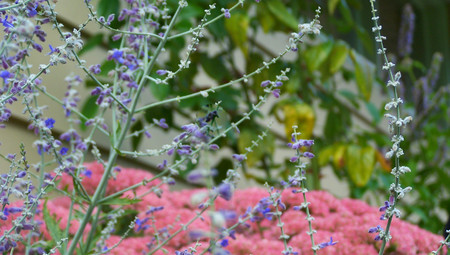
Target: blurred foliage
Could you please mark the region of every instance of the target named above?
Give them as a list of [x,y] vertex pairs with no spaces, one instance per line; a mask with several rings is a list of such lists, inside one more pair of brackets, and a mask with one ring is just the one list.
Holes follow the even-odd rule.
[[[274,130],[258,149],[248,158],[247,166],[261,170],[265,178],[248,173],[244,167],[245,177],[263,183],[267,181],[273,184],[281,177],[285,177],[292,167],[286,159],[281,160],[273,158],[278,149],[284,147],[289,138],[293,124],[298,124],[304,138],[312,138],[317,142],[312,151],[319,157],[312,161],[309,173],[313,180],[319,180],[323,167],[330,166],[338,179],[347,181],[351,188],[350,197],[360,198],[367,193],[374,193],[380,204],[388,197],[387,190],[394,177],[390,175],[391,163],[383,157],[390,145],[389,136],[381,122],[385,103],[390,99],[384,83],[386,78],[379,72],[371,29],[368,1],[350,0],[291,1],[285,0],[263,0],[258,4],[249,0],[244,6],[233,11],[230,19],[219,19],[207,27],[207,34],[191,57],[190,69],[182,72],[166,86],[148,84],[154,98],[158,100],[192,93],[216,84],[222,84],[253,71],[266,61],[277,55],[276,50],[267,47],[257,35],[263,33],[268,34],[297,32],[297,24],[311,21],[318,4],[322,5],[323,12],[320,20],[324,27],[320,36],[306,40],[295,54],[294,60],[283,60],[266,69],[246,83],[224,89],[207,97],[195,97],[179,103],[153,108],[134,124],[133,130],[137,130],[152,122],[153,118],[165,118],[170,126],[183,125],[174,121],[177,114],[193,120],[205,114],[205,106],[221,101],[222,125],[229,125],[241,117],[239,113],[251,108],[257,97],[262,94],[261,82],[275,77],[282,68],[291,67],[290,80],[282,86],[282,99],[272,105],[269,115],[273,115],[280,124],[284,126],[284,130]],[[443,222],[437,215],[438,209],[450,212],[450,176],[448,172],[450,165],[447,152],[449,145],[448,72],[439,72],[442,61],[448,67],[448,46],[440,56],[437,52],[430,65],[427,58],[432,47],[428,39],[417,43],[423,47],[425,42],[429,45],[401,58],[392,55],[404,75],[404,84],[401,88],[407,113],[415,116],[413,127],[406,130],[403,146],[406,156],[400,159],[413,170],[401,180],[402,186],[410,186],[414,188],[410,199],[403,205],[406,216],[413,214],[420,217],[419,226],[437,233],[442,230]],[[235,153],[242,153],[267,123],[261,115],[246,122],[241,128],[240,135],[234,134],[230,139],[218,141],[221,147],[228,147]],[[210,0],[192,0],[182,13],[175,27],[175,32],[184,32],[197,25]],[[428,9],[416,10],[427,3],[412,1],[414,10],[419,11],[420,30],[414,38],[427,38],[425,30],[440,26],[440,33],[432,33],[448,43],[448,22],[427,23],[431,14]],[[167,60],[159,63],[161,69],[176,70],[189,41],[182,37],[177,37],[166,44]],[[389,10],[389,4],[397,7],[380,21],[401,17],[401,8],[407,1],[381,1],[380,11]],[[97,12],[105,14],[118,13],[118,1],[100,0]],[[233,162],[223,157],[215,167],[220,174],[214,178],[219,182]],[[98,34],[87,41],[86,51],[101,43],[106,35]],[[86,100],[82,113],[91,117],[97,109],[91,106],[95,100],[90,98]],[[203,71],[213,82],[206,84],[198,84],[193,80]],[[114,67],[109,60],[102,64],[101,78],[107,79],[107,73]],[[217,1],[216,15],[220,14],[220,8],[230,8],[236,1]],[[143,136],[139,135],[132,140],[132,147],[137,150]],[[399,27],[388,25],[385,34],[397,34]],[[323,126],[316,125],[318,111],[325,116]],[[245,68],[238,67],[239,55],[235,52],[241,52]],[[173,9],[178,1],[168,0],[168,6]],[[314,189],[320,189],[320,181],[314,181]],[[391,40],[387,40],[388,47],[397,44]],[[374,93],[383,95],[382,99],[374,98]],[[448,5],[441,1],[443,7],[448,9]],[[109,39],[110,46],[114,48],[114,43]],[[114,23],[117,28],[124,24]],[[429,4],[440,5],[431,0]],[[387,50],[396,50],[395,45]]]

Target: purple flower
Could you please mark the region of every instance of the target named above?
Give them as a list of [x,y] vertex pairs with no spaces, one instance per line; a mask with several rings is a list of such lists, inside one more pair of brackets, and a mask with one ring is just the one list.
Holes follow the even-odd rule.
[[14,27],[13,24],[7,21],[8,17],[8,15],[6,15],[2,22],[3,26],[6,28],[12,28]]
[[221,197],[228,201],[231,200],[233,193],[231,184],[227,183],[222,183],[217,189],[217,191],[220,197]]
[[332,236],[331,238],[330,236],[330,241],[328,242],[326,242],[319,244],[319,248],[322,249],[328,246],[331,246],[336,244],[338,242],[333,242]]
[[63,146],[60,150],[60,154],[63,156],[67,154],[68,150],[68,148],[64,147]]
[[113,59],[117,61],[117,62],[121,64],[125,61],[124,60],[123,56],[124,52],[120,50],[114,49],[112,52],[112,54],[108,56],[108,60],[112,60]]
[[229,11],[229,9],[226,9],[222,8],[222,12],[224,13],[224,17],[228,19],[232,16],[231,15]]
[[309,152],[305,152],[304,151],[303,156],[309,158],[313,158],[315,155],[313,153]]
[[280,87],[284,84],[280,81],[276,81],[278,82],[275,82],[275,87]]
[[280,89],[274,89],[272,92],[272,93],[275,98],[279,98],[280,97],[280,93],[281,93]]
[[112,40],[115,41],[119,40],[122,36],[122,34],[116,34],[112,36]]
[[22,178],[26,176],[27,172],[26,171],[22,171],[17,174],[17,178]]
[[412,50],[413,35],[414,31],[415,21],[415,15],[412,7],[410,4],[406,4],[403,10],[402,15],[402,19],[400,27],[398,43],[398,49],[400,57],[405,57],[405,56],[410,54]]
[[82,174],[86,176],[87,178],[91,178],[92,176],[92,171],[88,169],[87,169],[83,171],[82,170]]
[[381,212],[386,211],[392,204],[393,206],[394,201],[394,197],[392,196],[391,195],[389,201],[385,201],[384,204],[384,206],[380,207],[379,210]]
[[155,119],[153,119],[154,123],[164,129],[167,129],[168,127],[168,125],[166,123],[166,119],[164,118],[160,119],[159,121]]
[[8,83],[7,79],[10,78],[14,77],[13,76],[11,73],[6,70],[4,70],[0,72],[0,78],[2,78],[6,84]]
[[199,128],[196,124],[188,124],[181,127],[181,129],[185,130],[187,132],[192,134],[192,133],[196,132]]
[[110,14],[107,19],[107,24],[110,25],[110,23],[114,20],[115,16],[115,14]]
[[232,157],[233,159],[239,162],[243,161],[244,159],[245,161],[246,156],[242,154],[233,154]]
[[139,232],[141,230],[145,230],[149,228],[151,226],[149,225],[143,225],[150,219],[148,218],[143,219],[145,220],[136,219],[136,221],[135,222],[138,227],[137,226],[136,232]]
[[51,118],[47,118],[44,123],[45,123],[45,126],[50,129],[52,129],[54,126],[55,120]]
[[220,242],[220,246],[223,247],[227,247],[229,244],[228,239],[224,239]]
[[89,67],[89,71],[95,74],[97,74],[101,72],[100,65],[101,64],[95,64],[97,65],[92,65]]
[[55,52],[58,52],[59,50],[54,48],[53,46],[49,44],[49,46],[50,52],[46,55],[50,55]]
[[167,70],[159,69],[161,70],[157,70],[156,73],[158,75],[163,76],[161,75],[166,75],[167,74]]
[[270,80],[266,80],[260,83],[262,84],[259,86],[264,87],[265,87],[269,85],[270,85],[271,81]]
[[157,168],[161,170],[162,170],[166,167],[168,162],[166,161],[168,160],[163,160],[163,163],[159,164],[158,164]]
[[214,151],[219,150],[220,147],[216,144],[212,144],[209,146],[209,150],[210,149]]
[[156,207],[150,206],[149,210],[146,211],[147,216],[149,214],[153,214],[155,212],[160,211],[164,209],[164,206],[158,206]]
[[203,173],[203,171],[201,170],[196,169],[196,170],[191,171],[187,176],[186,178],[188,182],[193,183],[198,183],[202,182],[205,176]]
[[[289,147],[295,150],[300,149],[302,147],[309,147],[313,145],[314,144],[314,140],[304,140],[302,139],[294,143],[289,143],[288,146]],[[294,139],[293,139],[294,141],[296,140]]]

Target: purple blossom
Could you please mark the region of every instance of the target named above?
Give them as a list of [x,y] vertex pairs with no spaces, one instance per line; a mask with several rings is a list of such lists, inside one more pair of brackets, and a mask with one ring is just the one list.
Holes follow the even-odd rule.
[[272,93],[275,98],[279,98],[280,97],[280,93],[281,93],[280,89],[274,89],[272,92]]
[[192,134],[192,133],[196,132],[199,128],[196,124],[188,124],[183,126],[180,128],[187,132]]
[[337,242],[333,242],[332,236],[331,238],[330,236],[330,241],[328,242],[326,242],[319,244],[319,248],[322,249],[328,246],[331,246],[337,244]]
[[303,155],[304,157],[309,158],[314,158],[315,155],[313,153],[309,152],[304,152]]
[[8,80],[6,79],[14,77],[13,74],[12,74],[6,70],[4,70],[0,72],[0,79],[1,77],[6,84],[8,83]]
[[[288,146],[289,147],[295,150],[300,149],[302,147],[309,147],[313,145],[314,144],[314,140],[305,140],[301,139],[298,141],[293,143],[289,143]],[[295,137],[293,140],[295,141]]]
[[56,49],[51,45],[49,43],[49,46],[50,52],[46,55],[50,55],[54,53],[55,52],[59,52],[59,51],[56,47]]
[[67,154],[68,150],[68,148],[64,147],[62,147],[59,152],[61,152],[59,153],[63,156]]
[[217,191],[220,197],[224,198],[225,200],[230,201],[232,197],[233,193],[231,184],[227,183],[222,183],[217,189]]
[[45,123],[45,125],[48,129],[52,129],[54,126],[55,120],[52,118],[47,118],[44,123]]
[[163,163],[158,164],[157,168],[161,170],[162,170],[166,167],[168,162],[166,161],[168,160],[163,160]]
[[[376,226],[378,227],[373,227],[368,230],[368,233],[377,233],[383,231],[383,228],[379,225]],[[376,236],[375,236],[374,240],[377,241],[381,240],[381,238],[379,234]]]
[[229,11],[229,9],[226,9],[222,8],[222,12],[224,13],[224,17],[228,19],[232,16],[231,15]]
[[208,147],[212,150],[215,151],[219,149],[219,146],[216,144],[212,144]]
[[412,7],[410,4],[406,4],[404,8],[402,13],[402,17],[399,34],[398,45],[398,49],[400,57],[404,57],[410,54],[412,50],[413,36],[415,24],[415,15]]
[[89,67],[89,71],[93,73],[93,74],[97,74],[101,72],[100,64],[94,64],[96,65],[92,65]]
[[120,33],[118,34],[116,34],[112,36],[112,40],[115,41],[119,40],[122,36],[122,34]]
[[193,183],[198,183],[202,182],[205,176],[203,172],[203,170],[199,170],[198,169],[191,171],[187,176],[186,178],[188,182]]
[[233,154],[232,157],[233,159],[239,162],[243,161],[244,159],[245,161],[246,156],[242,154]]
[[22,178],[26,176],[27,172],[26,171],[22,171],[17,174],[17,178]]
[[161,118],[159,121],[155,119],[153,119],[154,123],[164,129],[168,129],[169,127],[166,122],[166,119],[165,118]]
[[114,49],[110,55],[108,56],[108,60],[112,60],[113,59],[117,61],[118,63],[123,64],[124,60],[123,56],[124,54],[125,53],[121,50]]
[[2,22],[3,26],[6,28],[12,28],[14,27],[13,24],[7,21],[8,17],[8,15],[6,15]]
[[91,178],[92,176],[92,171],[88,169],[84,170],[83,170],[81,174],[87,177],[87,178]]
[[167,70],[159,69],[161,70],[157,70],[156,73],[158,75],[163,76],[161,75],[166,75],[167,74]]
[[145,224],[150,218],[146,217],[148,218],[142,219],[144,220],[136,219],[135,223],[137,226],[136,232],[139,232],[141,230],[145,230],[149,228],[151,226]]
[[156,207],[150,206],[149,210],[146,211],[147,216],[149,214],[153,214],[155,212],[160,211],[164,209],[164,206],[158,206]]
[[387,211],[385,210],[389,209],[389,207],[393,205],[394,201],[394,197],[392,196],[391,195],[389,201],[385,201],[384,204],[384,206],[380,207],[379,210],[380,212]]
[[280,87],[284,84],[280,81],[279,81],[275,82],[274,88],[275,87]]
[[227,247],[229,244],[228,239],[224,239],[220,242],[220,246],[223,247]]
[[260,83],[262,84],[259,86],[264,87],[265,87],[271,84],[271,81],[270,80],[266,80]]

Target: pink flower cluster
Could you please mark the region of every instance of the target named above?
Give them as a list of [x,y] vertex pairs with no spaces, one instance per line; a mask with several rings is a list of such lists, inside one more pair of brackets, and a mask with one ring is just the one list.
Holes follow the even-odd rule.
[[[141,186],[133,192],[126,192],[122,197],[134,198],[143,194],[140,202],[125,207],[137,211],[139,220],[148,219],[141,225],[135,227],[140,229],[123,240],[118,247],[114,248],[109,254],[141,254],[153,249],[163,240],[181,228],[197,215],[199,204],[208,200],[208,189],[196,189],[177,191],[170,191],[168,187],[158,181],[154,181],[145,186]],[[328,242],[331,236],[337,244],[320,250],[318,254],[376,254],[381,242],[374,241],[374,236],[368,233],[368,229],[377,224],[385,227],[385,221],[378,220],[380,213],[377,208],[372,207],[361,201],[352,199],[337,199],[325,191],[310,191],[307,195],[310,211],[314,218],[313,227],[317,232],[314,236],[316,244]],[[228,243],[222,248],[232,254],[240,255],[257,254],[280,254],[284,249],[284,244],[279,238],[281,233],[275,219],[256,222],[248,222],[237,227],[232,237],[226,237]],[[391,230],[393,238],[389,243],[385,254],[427,254],[436,249],[442,239],[441,237],[421,229],[414,225],[395,218]],[[286,189],[282,194],[282,202],[287,206],[281,217],[284,224],[284,231],[289,236],[288,245],[301,255],[312,254],[310,237],[307,235],[308,223],[305,219],[306,215],[303,211],[294,211],[293,207],[302,203],[301,193],[296,194]],[[211,213],[207,211],[162,247],[171,254],[193,247],[198,239],[202,245],[197,248],[198,253],[208,248],[210,239],[219,228]],[[219,197],[215,202],[214,209],[226,216],[225,227],[233,225],[247,211],[249,206],[254,207],[263,198],[268,196],[268,192],[261,188],[251,188],[235,191],[231,200],[227,201]],[[109,183],[107,194],[113,193],[152,177],[152,175],[142,170],[132,169],[122,169]],[[68,198],[57,198],[47,203],[47,208],[59,223],[61,230],[66,227],[70,202]],[[91,195],[98,184],[103,172],[102,164],[92,163],[85,166],[93,173],[91,177],[84,177],[82,183]],[[112,235],[106,242],[106,247],[112,247],[120,240],[120,236]],[[60,187],[72,187],[71,177],[65,175],[59,184]],[[49,240],[51,238],[44,224],[41,225],[42,238]],[[156,185],[160,186],[162,194],[146,193]],[[11,225],[11,219],[0,224],[0,230],[7,230]],[[73,234],[79,226],[77,220],[73,220],[69,232]],[[161,250],[154,254],[165,254]],[[158,233],[158,241],[153,237]],[[42,220],[40,213],[37,220]]]

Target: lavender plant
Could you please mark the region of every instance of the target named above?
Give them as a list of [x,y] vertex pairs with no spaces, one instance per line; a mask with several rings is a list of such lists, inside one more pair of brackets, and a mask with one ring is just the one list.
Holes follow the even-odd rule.
[[[215,30],[205,30],[225,20],[229,20],[228,27],[240,24],[240,9],[252,4],[260,13],[259,1],[235,1],[230,5],[212,3],[200,11],[203,16],[197,25],[180,32],[178,21],[189,11],[190,2],[183,0],[176,2],[127,0],[119,13],[100,13],[89,0],[83,1],[88,14],[84,22],[68,31],[56,12],[57,1],[41,0],[18,0],[13,3],[0,2],[0,17],[4,31],[4,38],[0,45],[3,87],[0,91],[0,122],[5,123],[13,117],[12,105],[22,104],[31,130],[37,138],[33,144],[40,159],[37,163],[30,163],[26,155],[31,150],[20,144],[20,159],[13,154],[1,155],[9,165],[8,172],[0,176],[0,220],[12,223],[0,236],[0,253],[49,254],[106,254],[115,250],[128,237],[152,229],[154,234],[146,245],[146,254],[168,253],[165,247],[196,223],[208,219],[211,223],[210,232],[190,232],[191,239],[197,242],[184,251],[175,251],[175,254],[230,254],[225,248],[230,238],[235,238],[236,229],[268,219],[276,218],[283,242],[282,254],[299,254],[296,247],[289,245],[290,236],[286,234],[281,216],[286,209],[281,193],[286,190],[303,194],[294,210],[306,212],[312,253],[317,254],[319,250],[337,244],[331,237],[329,242],[320,242],[314,238],[313,216],[310,212],[306,185],[307,165],[302,158],[314,161],[314,154],[309,149],[315,142],[300,136],[308,130],[306,123],[298,123],[302,132],[294,125],[289,147],[297,152],[289,161],[296,163],[295,171],[277,186],[267,184],[269,195],[247,209],[235,224],[226,226],[227,216],[214,208],[217,198],[230,201],[240,178],[239,169],[245,169],[245,162],[257,150],[263,147],[269,131],[263,132],[239,153],[231,153],[234,164],[218,182],[214,177],[216,172],[209,165],[210,155],[226,147],[225,137],[231,140],[241,136],[239,126],[264,114],[261,108],[272,97],[279,99],[289,80],[290,65],[282,66],[281,58],[291,52],[299,52],[304,36],[319,34],[322,27],[319,21],[320,7],[312,21],[299,24],[288,17],[281,18],[290,26],[298,27],[298,31],[292,31],[283,51],[238,77],[230,77],[224,74],[219,84],[187,91],[173,84],[184,82],[203,40],[207,40]],[[389,219],[385,231],[380,226],[369,231],[379,233],[377,239],[383,240],[380,255],[390,238],[389,230],[393,215],[401,215],[395,205],[411,188],[400,188],[399,179],[400,175],[411,170],[405,166],[400,166],[399,157],[403,154],[400,144],[403,140],[400,131],[412,118],[401,118],[399,105],[403,103],[396,93],[401,74],[392,75],[393,64],[387,60],[374,9],[376,40],[381,43],[381,53],[386,62],[383,68],[389,71],[389,86],[393,86],[394,100],[386,105],[386,109],[396,109],[396,115],[386,115],[390,120],[390,127],[394,132],[392,149],[386,155],[394,158],[395,166],[392,172],[397,179],[390,189],[391,197],[380,210],[385,212],[383,218]],[[131,211],[127,207],[140,201],[150,194],[160,197],[165,190],[164,185],[174,186],[182,178],[195,183],[204,183],[208,190],[199,198],[195,215],[183,224],[176,224],[177,220],[162,229],[158,228],[154,215],[165,208],[154,203],[143,215]],[[144,158],[156,164],[159,172],[151,177],[144,177],[126,187],[115,190],[110,183],[116,181],[121,169],[117,164],[119,157]],[[88,65],[81,55],[88,45],[82,38],[91,23],[113,33],[105,62]],[[207,113],[191,121],[190,113],[178,112],[186,117],[183,125],[177,125],[169,119],[169,112],[154,117],[152,111],[165,106],[187,104],[196,97],[213,101]],[[246,92],[249,84],[257,84],[260,90],[253,98],[247,92],[248,109],[243,111],[237,107],[233,117],[228,119],[223,110],[232,98],[216,96],[233,87]],[[60,65],[74,65],[81,74],[72,74],[66,78],[67,92],[59,98],[44,78]],[[163,146],[144,150],[135,144],[134,149],[128,149],[126,143],[140,137],[151,138],[156,129],[177,131]],[[48,208],[47,201],[59,195],[69,199],[67,224],[63,230],[58,227],[60,222],[55,219]],[[42,102],[43,96],[61,107],[69,129],[57,137],[55,127],[60,122]],[[94,190],[82,183],[97,174],[84,166],[91,155],[104,169]],[[80,108],[80,87],[85,81],[94,84],[90,90],[92,112]],[[182,53],[170,52],[169,57],[176,65],[165,63],[166,53],[178,39],[190,41]],[[60,45],[45,45],[47,36],[44,26],[51,26],[61,41]],[[31,65],[31,54],[43,53],[50,59],[36,68]],[[109,154],[101,153],[99,137],[109,141]],[[232,35],[232,40],[246,54],[249,45]],[[264,71],[278,65],[279,73],[268,77],[261,75]],[[343,65],[343,57],[339,57],[331,67],[330,75]],[[115,228],[122,230],[119,239],[108,245]],[[280,18],[284,7],[268,4]],[[347,55],[347,47],[337,45],[335,50],[341,54]],[[208,167],[203,171],[192,170],[192,165],[203,164]],[[208,247],[199,252],[203,238],[209,239]],[[50,237],[44,241],[41,218]],[[73,188],[59,185],[68,177]],[[149,99],[147,94],[151,94],[157,99]],[[173,94],[157,92],[170,90]],[[77,229],[72,229],[75,220]]]

